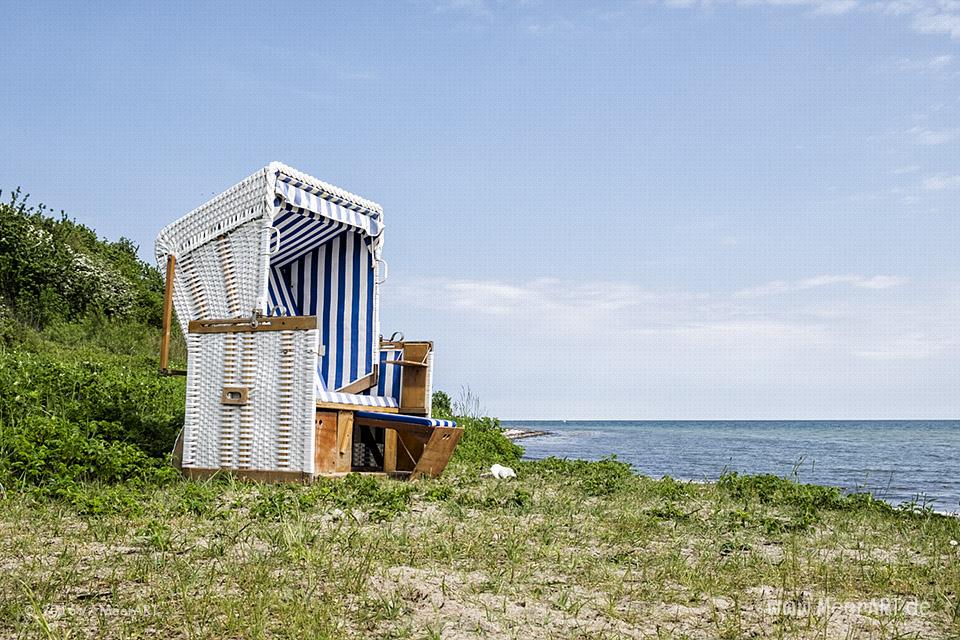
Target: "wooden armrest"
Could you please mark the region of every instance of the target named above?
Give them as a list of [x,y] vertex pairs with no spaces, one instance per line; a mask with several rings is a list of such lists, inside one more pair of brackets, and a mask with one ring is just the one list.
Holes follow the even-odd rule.
[[428,367],[428,366],[425,362],[421,362],[409,360],[388,360],[383,362],[386,364],[391,364],[403,366]]

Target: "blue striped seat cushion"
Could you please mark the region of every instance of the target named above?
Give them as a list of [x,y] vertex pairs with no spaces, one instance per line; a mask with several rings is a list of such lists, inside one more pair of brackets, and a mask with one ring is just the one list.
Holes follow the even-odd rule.
[[[324,402],[329,403],[386,408],[398,408],[399,405],[396,399],[387,396],[369,395],[365,395],[331,392],[317,388],[317,402],[320,403]],[[388,414],[377,414],[380,415],[390,415]]]
[[389,422],[393,422],[431,427],[456,427],[456,422],[454,421],[390,413],[382,413],[358,410],[355,415],[357,419],[368,419]]
[[316,381],[318,401],[367,406],[398,408],[400,403],[400,397],[402,369],[401,365],[387,364],[387,361],[398,360],[402,358],[402,350],[396,349],[383,349],[380,353],[380,362],[378,382],[377,386],[363,392],[359,395],[334,392],[327,391],[323,383],[321,366],[318,361]]

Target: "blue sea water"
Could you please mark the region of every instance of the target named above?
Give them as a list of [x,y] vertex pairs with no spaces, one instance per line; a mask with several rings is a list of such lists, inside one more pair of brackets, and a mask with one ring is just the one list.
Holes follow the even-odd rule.
[[639,473],[656,478],[666,475],[683,480],[714,481],[726,470],[749,474],[770,473],[811,483],[841,487],[848,491],[867,491],[894,504],[917,500],[941,512],[960,512],[960,421],[503,421],[503,427],[550,431],[550,435],[520,440],[530,460],[552,456],[595,460],[612,455],[632,465]]

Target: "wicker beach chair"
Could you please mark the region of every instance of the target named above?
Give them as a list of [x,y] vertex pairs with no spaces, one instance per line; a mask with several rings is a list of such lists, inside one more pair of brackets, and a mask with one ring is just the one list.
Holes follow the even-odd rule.
[[382,256],[384,225],[381,206],[275,162],[160,231],[156,244],[157,260],[167,269],[167,296],[161,369],[168,372],[166,355],[172,306],[186,338],[188,355],[185,422],[181,440],[181,468],[192,477],[223,471],[262,480],[307,480],[315,476],[361,471],[437,475],[442,471],[462,432],[454,423],[430,417],[432,342],[383,341],[379,325],[380,288],[386,268]]

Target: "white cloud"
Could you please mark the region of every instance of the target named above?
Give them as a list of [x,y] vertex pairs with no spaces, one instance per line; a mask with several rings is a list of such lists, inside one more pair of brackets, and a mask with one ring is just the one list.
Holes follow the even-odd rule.
[[858,0],[826,0],[816,6],[814,13],[825,15],[838,15],[846,13],[854,9],[859,6]]
[[809,278],[791,281],[774,281],[761,285],[737,291],[734,295],[739,298],[747,298],[787,293],[834,285],[847,285],[860,288],[876,290],[899,286],[907,282],[906,278],[897,276],[879,275],[870,277],[849,274],[847,275],[822,275]]
[[458,308],[482,315],[545,315],[560,314],[575,324],[588,319],[644,304],[661,303],[679,297],[675,295],[660,295],[645,291],[632,284],[603,281],[574,283],[567,283],[549,277],[520,283],[510,283],[494,280],[474,280],[430,279],[392,286],[391,291],[421,306],[438,309]]
[[906,58],[900,59],[898,65],[901,69],[908,70],[941,70],[951,65],[954,59],[953,55],[946,54],[918,60]]
[[823,344],[829,340],[823,326],[816,324],[806,324],[802,322],[764,319],[750,320],[732,319],[723,321],[705,322],[693,322],[676,327],[673,332],[690,345],[711,349],[722,348],[735,349],[740,358],[756,359],[769,356],[772,351],[779,351],[785,348]]
[[918,126],[914,126],[906,132],[909,140],[915,144],[930,146],[950,143],[960,138],[960,129],[955,128],[936,130]]
[[949,340],[933,340],[923,335],[912,335],[900,336],[883,341],[871,348],[853,352],[856,356],[870,360],[883,361],[916,360],[923,360],[939,354],[952,345]]
[[[661,6],[676,9],[700,9],[711,11],[720,5],[747,7],[762,5],[777,7],[804,7],[816,15],[831,16],[848,14],[854,12],[872,12],[890,16],[912,18],[910,25],[918,33],[944,34],[960,40],[960,7],[957,0],[699,0],[659,0]],[[540,0],[500,0],[493,2],[486,0],[426,0],[428,6],[432,6],[435,12],[458,13],[475,18],[486,20],[498,13],[514,12],[518,9],[523,10],[531,20],[525,27],[530,34],[542,34],[562,30],[569,30],[574,23],[569,16],[560,16],[544,22],[532,10],[542,9]],[[953,60],[953,56],[945,54],[920,63],[905,62],[911,68],[939,69],[949,65]],[[597,18],[603,20],[619,19],[628,9],[595,13]],[[646,3],[635,2],[635,7]]]
[[939,174],[937,175],[928,177],[923,180],[923,188],[927,190],[950,190],[960,188],[960,175],[955,175]]
[[485,17],[490,14],[490,10],[485,0],[443,0],[434,4],[434,9],[438,12],[461,12],[478,17]]
[[537,35],[548,35],[558,33],[568,33],[575,30],[575,24],[569,20],[562,19],[545,22],[538,22],[532,23],[527,26],[527,30],[530,34]]
[[[789,6],[801,6],[811,8],[813,13],[819,15],[841,15],[856,11],[869,11],[891,16],[913,16],[911,27],[919,33],[946,34],[954,38],[960,39],[960,7],[957,0],[878,0],[872,2],[868,0],[661,0],[664,6],[676,8],[699,7],[709,11],[722,3],[742,7],[765,5],[778,7]],[[952,59],[950,55],[928,61],[929,68],[935,68],[949,64]]]
[[[831,285],[883,289],[905,280],[895,276],[815,276],[786,282],[800,292],[782,296],[739,297],[736,292],[654,291],[632,282],[602,281],[588,282],[548,278],[534,280],[433,278],[406,281],[396,272],[384,290],[385,326],[434,339],[438,347],[437,384],[446,389],[469,383],[494,411],[514,417],[593,417],[686,415],[690,417],[716,417],[722,406],[736,419],[760,408],[772,414],[784,414],[787,400],[837,393],[836,407],[821,406],[820,414],[850,410],[848,394],[885,393],[883,389],[930,389],[935,379],[943,389],[959,380],[955,364],[960,355],[954,320],[960,312],[960,283],[919,284],[891,295],[854,295],[852,289],[824,299],[818,287]],[[901,396],[886,396],[876,404],[851,411],[894,412],[905,410]]]
[[916,16],[913,22],[913,28],[919,32],[924,33],[949,34],[953,39],[960,39],[960,13],[937,13],[935,14],[924,14]]

